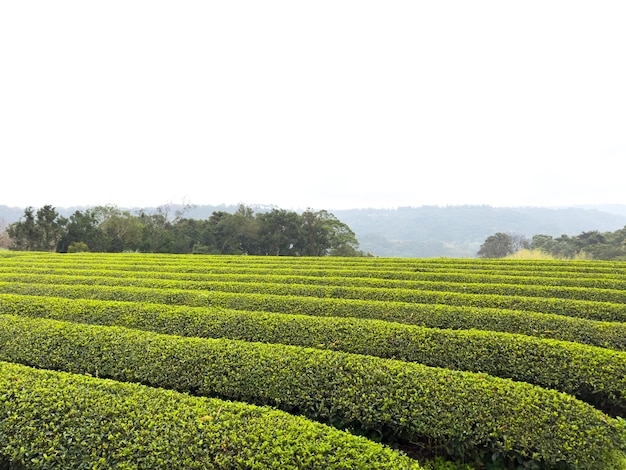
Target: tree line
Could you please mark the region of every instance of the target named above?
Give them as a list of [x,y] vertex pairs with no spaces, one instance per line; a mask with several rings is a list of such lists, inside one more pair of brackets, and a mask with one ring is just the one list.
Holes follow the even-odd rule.
[[534,235],[530,240],[522,235],[502,233],[500,232],[487,238],[478,251],[477,256],[485,258],[502,258],[513,254],[522,249],[528,249],[540,251],[552,257],[562,259],[587,258],[601,260],[607,260],[626,261],[626,227],[612,232],[588,231],[575,236],[562,235],[556,238],[549,235]]
[[269,212],[255,213],[249,206],[241,205],[235,213],[215,211],[205,220],[191,219],[184,216],[189,205],[172,213],[170,206],[161,206],[152,213],[141,210],[134,214],[113,205],[99,206],[82,211],[77,210],[67,218],[60,215],[52,205],[46,205],[36,210],[28,206],[20,220],[9,225],[5,233],[9,240],[9,250],[73,252],[83,251],[104,252],[118,252],[133,251],[159,253],[238,254],[259,255],[320,256],[363,256],[354,232],[327,210],[314,211],[309,209],[300,214],[282,209],[273,209]]

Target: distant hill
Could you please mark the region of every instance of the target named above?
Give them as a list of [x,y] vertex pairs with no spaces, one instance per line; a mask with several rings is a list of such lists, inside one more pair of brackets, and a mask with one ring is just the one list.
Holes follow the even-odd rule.
[[[360,243],[361,250],[382,257],[475,257],[480,246],[487,237],[498,232],[522,234],[529,238],[538,233],[557,237],[563,234],[574,236],[586,231],[614,231],[626,226],[626,205],[573,207],[561,208],[469,206],[435,206],[403,207],[395,209],[370,209],[328,210],[354,231]],[[236,212],[238,205],[200,205],[194,207],[184,215],[189,218],[206,219],[215,211]],[[0,222],[10,223],[19,219],[23,212],[23,208],[0,206]],[[61,215],[68,216],[76,210],[83,210],[87,207],[56,208]],[[274,206],[250,205],[256,213],[271,210]],[[173,214],[180,206],[172,205],[169,211]],[[156,208],[143,208],[149,213]],[[134,212],[137,208],[129,208]]]
[[378,256],[403,257],[473,257],[487,237],[498,232],[522,234],[529,238],[537,234],[542,234],[554,236],[579,234],[585,231],[614,231],[626,226],[626,205],[623,214],[605,212],[596,209],[568,208],[554,209],[533,207],[499,208],[488,206],[424,206],[393,209],[358,209],[332,211],[338,218],[352,228],[356,234],[362,250]]

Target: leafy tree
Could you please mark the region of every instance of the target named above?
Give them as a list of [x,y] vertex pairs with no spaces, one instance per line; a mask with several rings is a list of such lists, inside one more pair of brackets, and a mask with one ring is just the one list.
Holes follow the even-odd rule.
[[25,210],[22,219],[8,227],[6,234],[11,242],[11,249],[22,250],[92,251],[109,252],[133,251],[156,252],[268,255],[315,256],[362,256],[354,232],[332,214],[324,210],[315,212],[309,209],[299,216],[296,212],[275,209],[266,213],[255,214],[253,209],[242,204],[234,214],[222,211],[213,212],[207,220],[183,219],[184,208],[175,212],[171,218],[170,206],[158,207],[155,213],[140,212],[136,216],[113,205],[107,205],[75,212],[67,219],[61,217],[52,206],[44,206],[36,212],[31,206]]
[[211,227],[215,241],[215,245],[219,254],[242,254],[243,252],[238,234],[237,220],[234,219],[234,215],[224,211],[215,211],[209,218],[209,226]]
[[99,228],[99,221],[96,213],[92,210],[87,210],[83,212],[77,210],[70,216],[66,225],[66,231],[59,243],[58,247],[58,251],[62,252],[69,251],[69,247],[81,243],[88,248],[85,251],[105,251],[106,245],[104,234]]
[[565,234],[564,234],[554,239],[555,243],[553,250],[554,250],[553,255],[558,258],[574,258],[580,252],[580,248],[576,244],[574,239]]
[[213,253],[217,253],[217,251],[214,234],[207,220],[201,220],[182,218],[172,225],[172,234],[174,241],[172,248],[172,253],[201,253],[206,254]]
[[365,254],[358,250],[359,243],[358,242],[355,234],[348,226],[348,225],[338,220],[334,215],[330,214],[325,220],[330,232],[330,247],[328,254],[332,256],[362,256]]
[[291,211],[272,209],[272,211],[259,215],[258,219],[260,223],[260,231],[262,235],[260,241],[260,253],[268,255],[299,255],[303,246],[301,229],[300,216],[296,213]]
[[489,236],[481,246],[478,252],[478,256],[484,258],[503,258],[514,253],[513,245],[513,241],[510,235],[498,231],[495,235]]
[[36,223],[39,228],[41,234],[40,249],[46,251],[55,251],[58,243],[64,235],[64,228],[68,220],[59,215],[55,208],[49,205],[45,205],[37,211],[37,219]]
[[567,235],[562,235],[555,239],[546,235],[535,235],[531,245],[533,249],[539,249],[557,258],[570,259],[577,257],[589,257],[593,259],[608,260],[626,260],[626,227],[614,232],[602,233],[598,231],[588,231],[572,237]]
[[543,235],[533,235],[530,248],[534,250],[539,250],[549,254],[551,254],[554,248],[556,243],[552,236],[547,235]]
[[139,220],[142,226],[142,238],[140,248],[141,252],[164,253],[172,252],[174,243],[172,231],[172,224],[167,220],[167,215],[162,213],[150,214],[141,211],[139,215]]
[[251,208],[241,204],[238,209],[233,215],[232,222],[234,235],[238,242],[241,253],[246,254],[257,254],[259,251],[259,223],[254,214],[254,212]]
[[11,240],[11,249],[21,251],[31,251],[36,250],[40,242],[39,241],[40,238],[38,228],[35,221],[34,208],[30,207],[25,208],[23,217],[17,222],[12,223],[8,228],[7,232]]
[[524,235],[512,233],[510,234],[499,232],[487,238],[480,248],[477,254],[479,257],[488,258],[502,258],[513,254],[522,249],[526,249],[531,247],[531,243]]
[[334,216],[325,210],[314,212],[310,208],[301,214],[302,231],[301,229],[303,247],[302,252],[302,256],[323,256],[327,255],[331,247],[331,238],[333,234],[333,230]]
[[7,232],[12,241],[11,249],[18,250],[43,251],[54,251],[64,234],[64,227],[67,221],[59,215],[53,206],[46,205],[35,212],[32,207],[28,207],[24,210],[24,214],[23,218],[9,226]]
[[127,211],[123,211],[113,205],[99,206],[94,209],[94,213],[99,221],[99,228],[103,233],[106,241],[106,245],[103,251],[112,252],[134,251],[139,250],[142,240],[143,230],[143,226],[138,217],[132,215]]

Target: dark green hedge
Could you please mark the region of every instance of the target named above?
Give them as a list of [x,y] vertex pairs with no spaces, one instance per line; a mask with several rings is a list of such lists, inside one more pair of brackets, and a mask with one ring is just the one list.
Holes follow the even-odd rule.
[[106,327],[10,316],[2,316],[0,335],[0,352],[2,359],[43,368],[60,369],[207,395],[273,405],[342,427],[348,426],[414,441],[430,440],[451,455],[484,459],[486,455],[503,456],[508,460],[540,461],[551,465],[562,464],[594,469],[624,457],[626,434],[623,420],[615,420],[569,395],[524,383],[478,374],[455,371],[367,356],[297,347],[228,340],[215,340],[162,335],[117,327]]
[[177,392],[59,372],[37,370],[17,364],[0,363],[0,468],[57,469],[222,469],[347,469],[352,468],[397,469],[419,468],[417,462],[386,447],[315,422],[273,409],[209,398],[195,397]]

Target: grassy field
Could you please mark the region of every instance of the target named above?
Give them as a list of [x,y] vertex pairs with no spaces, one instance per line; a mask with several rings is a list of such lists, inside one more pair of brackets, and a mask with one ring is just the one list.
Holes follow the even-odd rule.
[[129,254],[50,254],[1,251],[0,256],[0,395],[4,409],[0,423],[0,468],[438,468],[442,469],[577,468],[583,469],[626,468],[626,263],[537,259],[298,258]]

